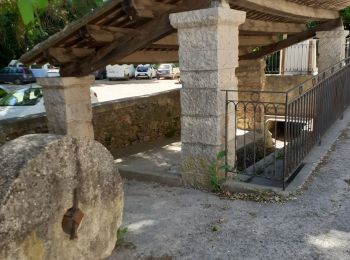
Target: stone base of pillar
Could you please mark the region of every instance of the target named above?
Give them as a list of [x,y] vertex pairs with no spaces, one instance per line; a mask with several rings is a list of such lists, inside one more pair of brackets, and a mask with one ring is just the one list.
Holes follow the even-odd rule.
[[44,101],[48,123],[49,132],[52,133],[62,135],[68,135],[73,137],[94,139],[94,135],[92,121],[92,114],[91,101],[90,86],[94,83],[94,79],[91,75],[84,77],[69,77],[47,78],[39,78],[37,83],[43,87],[43,93]]

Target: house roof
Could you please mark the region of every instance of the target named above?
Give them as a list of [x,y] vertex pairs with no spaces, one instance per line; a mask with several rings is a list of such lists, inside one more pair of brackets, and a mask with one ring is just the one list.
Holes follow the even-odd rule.
[[[36,63],[41,64],[48,62],[61,65],[61,76],[79,76],[86,75],[108,64],[123,63],[142,63],[173,62],[178,60],[178,49],[176,32],[171,26],[169,20],[170,13],[206,8],[210,6],[210,0],[110,0],[100,8],[67,26],[62,30],[36,46],[30,51],[21,57],[21,61],[26,64]],[[228,0],[232,9],[247,11],[247,20],[240,28],[240,46],[241,58],[249,57],[249,53],[255,46],[272,46],[267,52],[280,48],[273,45],[280,41],[278,35],[282,33],[290,35],[289,40],[283,46],[304,40],[305,37],[311,37],[315,34],[316,30],[305,33],[307,21],[319,21],[322,30],[328,30],[340,24],[338,11],[350,5],[350,0]]]

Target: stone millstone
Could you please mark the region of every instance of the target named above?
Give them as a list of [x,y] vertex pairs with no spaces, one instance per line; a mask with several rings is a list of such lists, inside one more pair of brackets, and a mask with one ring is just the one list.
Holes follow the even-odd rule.
[[[113,161],[111,154],[100,144],[92,140],[80,140],[61,136],[40,134],[24,136],[7,143],[0,148],[0,259],[103,259],[111,254],[117,239],[117,231],[121,224],[123,207],[123,198],[122,181]],[[63,218],[69,208],[73,208],[73,197],[77,198],[78,207],[84,214],[82,221],[78,227],[76,239],[70,241],[70,235],[64,232],[62,226]],[[77,196],[73,196],[75,189]]]

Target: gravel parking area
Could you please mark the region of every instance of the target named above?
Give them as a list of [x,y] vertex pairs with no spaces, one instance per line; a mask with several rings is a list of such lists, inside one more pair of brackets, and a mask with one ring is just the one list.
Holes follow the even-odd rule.
[[223,199],[209,193],[205,193],[191,189],[166,187],[155,184],[149,184],[132,181],[125,181],[125,205],[123,226],[129,228],[125,240],[133,243],[137,248],[119,247],[108,260],[155,259],[161,260],[174,259],[277,259],[350,259],[350,144],[350,129],[347,129],[335,145],[316,172],[314,179],[310,182],[308,190],[294,199],[285,203],[258,203],[250,201],[234,201]]

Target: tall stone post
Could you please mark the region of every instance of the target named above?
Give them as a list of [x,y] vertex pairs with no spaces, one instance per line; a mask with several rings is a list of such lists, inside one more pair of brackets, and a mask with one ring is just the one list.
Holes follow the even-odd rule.
[[[237,80],[235,76],[235,69],[238,65],[238,26],[245,21],[245,12],[230,9],[228,4],[224,3],[212,8],[174,14],[169,15],[172,26],[178,29],[180,70],[183,87],[181,91],[182,123],[182,168],[184,182],[189,185],[202,188],[207,188],[209,183],[210,166],[216,163],[218,153],[225,150],[225,93],[221,90],[237,90]],[[227,138],[229,147],[228,152],[229,163],[234,163],[235,159],[234,145],[235,141],[235,117],[232,105],[230,106],[228,120],[228,133]]]
[[52,133],[62,135],[67,135],[78,138],[85,138],[94,139],[94,134],[92,122],[92,114],[90,88],[91,84],[93,84],[94,80],[93,76],[87,76],[83,77],[68,77],[46,78],[42,78],[38,79],[38,84],[42,86],[44,101],[48,123],[49,132]]
[[319,40],[318,45],[318,70],[320,72],[337,63],[345,58],[345,53],[346,37],[349,32],[344,29],[342,25],[330,31],[321,31],[317,32],[316,36]]

